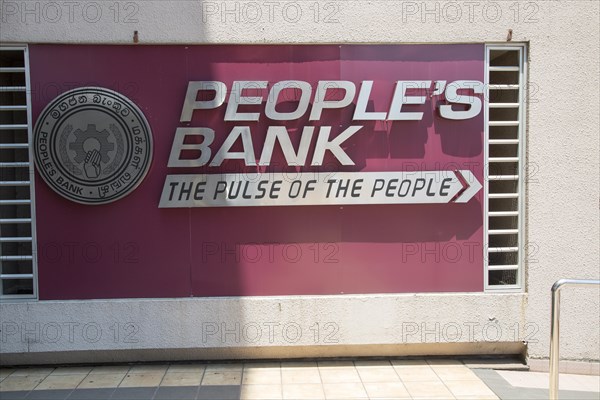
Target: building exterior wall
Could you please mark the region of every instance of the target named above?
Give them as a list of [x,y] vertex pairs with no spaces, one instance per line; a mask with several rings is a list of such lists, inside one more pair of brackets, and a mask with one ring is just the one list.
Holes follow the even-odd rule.
[[[22,354],[89,350],[129,350],[132,358],[139,349],[218,349],[234,349],[220,354],[251,357],[295,355],[293,350],[322,345],[322,355],[353,355],[397,345],[391,352],[410,354],[413,350],[401,344],[456,343],[467,345],[421,349],[426,353],[513,353],[520,350],[516,343],[526,341],[529,358],[547,358],[549,349],[550,287],[560,277],[598,279],[600,259],[599,202],[599,55],[599,3],[591,1],[527,2],[395,2],[388,1],[246,2],[90,2],[2,1],[1,43],[49,43],[132,44],[135,30],[141,44],[188,44],[445,43],[503,43],[512,29],[512,42],[528,43],[527,155],[525,232],[528,254],[525,264],[525,290],[519,293],[362,295],[148,300],[43,301],[0,304],[3,363],[35,362],[51,359]],[[563,292],[561,358],[573,360],[599,360],[599,332],[600,297],[596,289],[568,289]],[[263,335],[257,340],[253,334],[259,327]],[[486,347],[480,342],[497,343]],[[93,332],[102,329],[100,338]]]

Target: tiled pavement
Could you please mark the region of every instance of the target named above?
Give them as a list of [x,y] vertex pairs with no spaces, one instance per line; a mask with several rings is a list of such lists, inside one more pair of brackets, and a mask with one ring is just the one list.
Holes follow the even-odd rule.
[[[211,363],[81,367],[0,369],[0,399],[58,399],[81,400],[111,399],[134,400],[141,399],[172,400],[230,400],[253,399],[258,400],[281,399],[297,400],[340,399],[506,399],[547,398],[547,390],[534,387],[529,388],[515,387],[494,370],[471,370],[459,360],[435,359],[417,360],[395,359],[366,361],[332,361],[227,363],[217,364]],[[560,393],[571,396],[562,398],[599,399],[599,393],[578,391]],[[518,381],[520,376],[513,376],[509,380]]]
[[[482,369],[473,370],[496,394],[500,399],[521,400],[547,400],[549,397],[548,390],[549,380],[548,373],[529,372],[519,371],[498,371]],[[559,400],[600,400],[600,376],[572,375],[560,374],[560,382]]]

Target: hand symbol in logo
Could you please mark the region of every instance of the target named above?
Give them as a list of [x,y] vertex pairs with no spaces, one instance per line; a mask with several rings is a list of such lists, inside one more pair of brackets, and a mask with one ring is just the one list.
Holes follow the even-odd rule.
[[101,155],[98,150],[94,149],[94,150],[87,152],[84,163],[85,172],[88,178],[97,178],[100,174],[101,169],[100,166]]

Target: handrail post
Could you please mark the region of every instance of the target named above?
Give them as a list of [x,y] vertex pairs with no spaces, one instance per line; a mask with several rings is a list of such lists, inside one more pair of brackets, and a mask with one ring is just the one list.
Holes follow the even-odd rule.
[[559,335],[560,325],[559,321],[560,313],[560,291],[563,286],[568,285],[574,285],[589,286],[600,285],[600,280],[563,279],[560,279],[553,284],[551,291],[552,295],[551,314],[551,320],[549,366],[549,400],[558,400],[559,382]]
[[560,325],[559,327],[560,305],[560,287],[564,284],[564,280],[559,280],[553,285],[552,290],[551,319],[550,344],[550,352],[549,356],[550,358],[549,373],[550,377],[549,394],[549,400],[558,399],[559,381],[559,375],[558,371],[559,361],[559,333]]

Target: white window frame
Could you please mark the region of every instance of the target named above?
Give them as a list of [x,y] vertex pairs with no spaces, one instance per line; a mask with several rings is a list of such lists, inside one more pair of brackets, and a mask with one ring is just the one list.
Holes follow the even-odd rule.
[[[526,114],[528,56],[526,44],[502,43],[490,43],[485,45],[485,99],[484,116],[485,120],[484,139],[484,164],[485,168],[484,187],[484,288],[485,292],[521,292],[525,290],[526,284],[525,280],[526,256],[526,234],[525,215],[526,179],[527,167],[526,158]],[[517,185],[518,195],[518,209],[517,213],[518,221],[518,249],[516,283],[511,285],[489,285],[490,268],[489,263],[489,180],[489,145],[489,131],[490,123],[489,119],[490,99],[489,95],[490,83],[490,53],[494,50],[500,50],[519,51],[519,88],[518,101],[519,105],[517,134],[518,142],[518,181]]]
[[[38,279],[38,262],[37,239],[35,198],[35,170],[33,150],[33,132],[32,123],[31,90],[29,54],[29,50],[27,45],[9,45],[4,44],[0,46],[0,51],[23,51],[24,63],[26,103],[27,127],[29,174],[30,206],[32,261],[32,294],[23,295],[19,294],[4,295],[0,287],[0,300],[4,301],[26,301],[39,300]],[[4,279],[0,279],[0,286]]]

